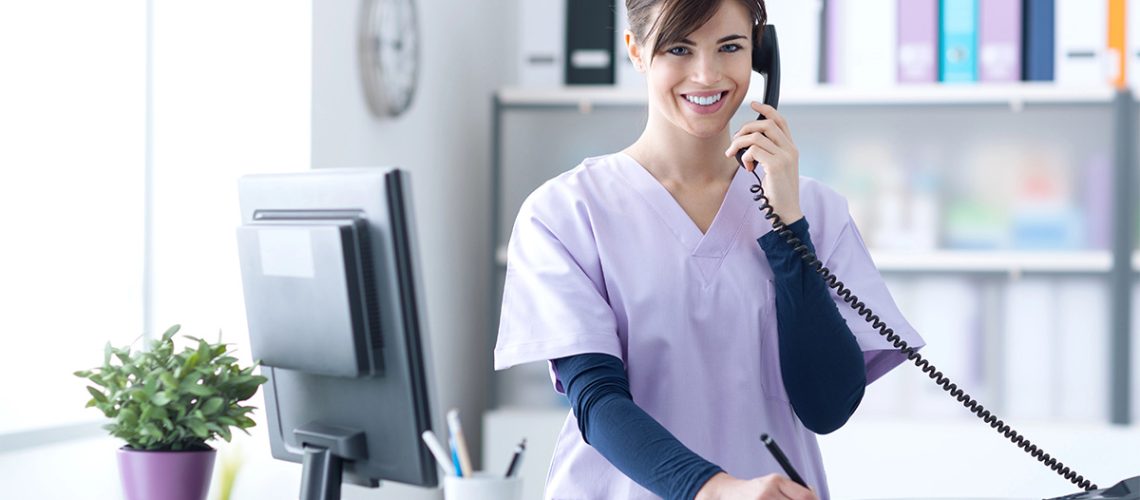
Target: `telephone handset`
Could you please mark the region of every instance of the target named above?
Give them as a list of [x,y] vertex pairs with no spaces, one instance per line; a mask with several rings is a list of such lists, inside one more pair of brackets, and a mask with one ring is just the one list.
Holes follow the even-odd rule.
[[[758,173],[752,171],[757,183],[750,187],[756,201],[760,202],[759,211],[772,223],[773,231],[785,238],[804,261],[824,278],[829,287],[837,290],[837,294],[871,324],[891,343],[907,355],[908,359],[925,372],[933,380],[979,418],[1045,465],[1086,491],[1053,500],[1088,500],[1106,498],[1129,500],[1140,500],[1140,476],[1123,481],[1108,489],[1098,490],[1097,486],[1046,453],[1019,434],[952,382],[903,340],[863,303],[793,234],[774,212],[765,194]],[[780,66],[778,44],[775,26],[769,24],[763,27],[759,42],[753,49],[752,60],[753,70],[765,76],[764,102],[778,108],[780,75]],[[741,149],[736,154],[740,168],[744,168],[742,156],[747,149]],[[762,120],[767,118],[761,114],[757,119]]]

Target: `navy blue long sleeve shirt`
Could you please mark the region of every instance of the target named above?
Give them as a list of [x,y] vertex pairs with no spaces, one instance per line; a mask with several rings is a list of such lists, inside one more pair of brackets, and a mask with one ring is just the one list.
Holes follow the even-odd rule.
[[[781,371],[792,408],[808,429],[821,434],[834,431],[844,424],[857,407],[864,393],[866,377],[862,353],[836,306],[823,279],[801,260],[786,241],[771,231],[757,240],[765,252],[774,274]],[[709,479],[723,470],[692,452],[634,402],[630,393],[628,377],[619,358],[604,354],[582,354],[553,360],[554,367],[570,401],[584,440],[631,479],[663,498],[691,499]],[[787,227],[815,253],[808,232],[808,223],[805,217]]]

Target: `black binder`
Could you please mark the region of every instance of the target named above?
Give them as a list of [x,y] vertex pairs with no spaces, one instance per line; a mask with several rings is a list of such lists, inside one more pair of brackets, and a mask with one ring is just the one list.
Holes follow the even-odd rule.
[[586,84],[607,84],[611,85],[615,83],[615,21],[614,0],[567,0],[567,27],[565,67],[565,81],[567,85]]

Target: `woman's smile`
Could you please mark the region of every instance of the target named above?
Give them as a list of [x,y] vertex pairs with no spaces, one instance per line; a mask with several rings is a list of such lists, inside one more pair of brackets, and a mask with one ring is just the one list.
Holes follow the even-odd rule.
[[715,113],[721,109],[725,102],[728,91],[722,91],[720,92],[709,92],[686,94],[681,94],[681,99],[686,107],[695,113],[703,115],[707,115]]

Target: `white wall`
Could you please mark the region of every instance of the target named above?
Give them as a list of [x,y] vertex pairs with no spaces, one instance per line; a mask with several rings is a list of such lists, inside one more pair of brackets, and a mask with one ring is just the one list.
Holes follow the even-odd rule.
[[490,182],[491,95],[495,88],[507,83],[512,62],[515,0],[417,1],[421,46],[420,79],[414,103],[404,115],[394,119],[379,119],[370,115],[361,89],[356,51],[356,28],[361,1],[313,2],[312,165],[316,168],[370,165],[397,165],[410,171],[417,222],[427,315],[441,403],[437,417],[452,406],[460,409],[471,446],[477,451],[481,444],[481,416],[488,403],[493,341],[487,309],[491,295]]

